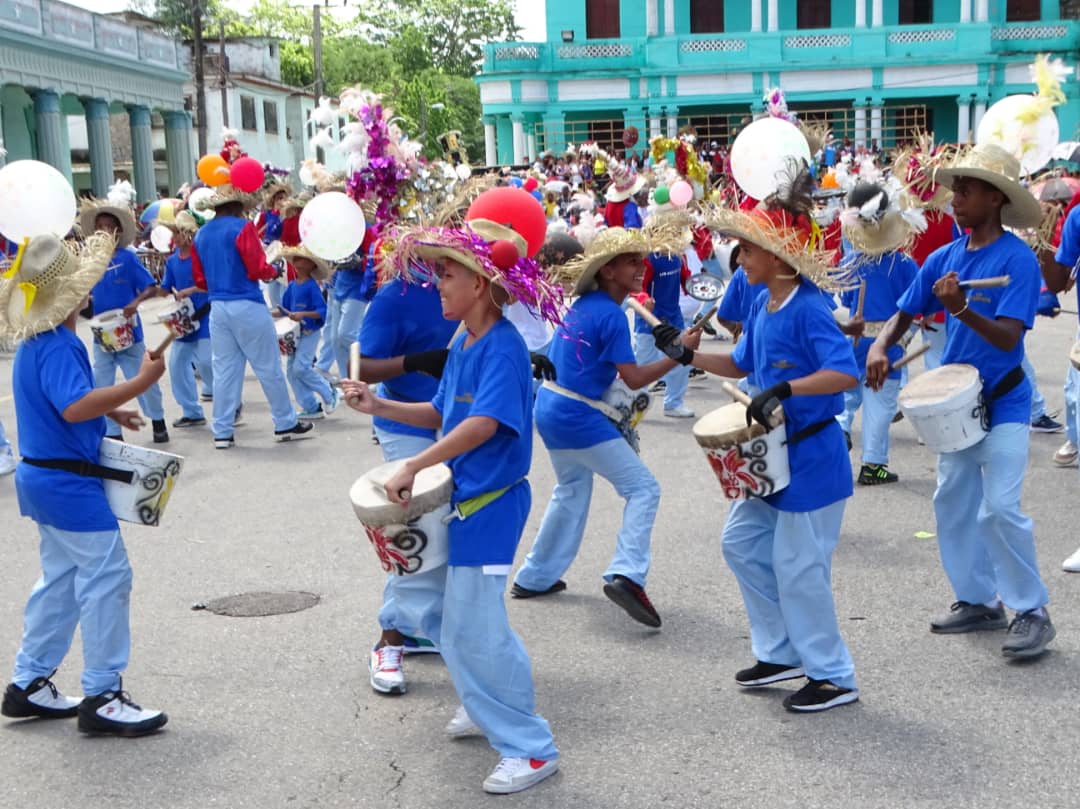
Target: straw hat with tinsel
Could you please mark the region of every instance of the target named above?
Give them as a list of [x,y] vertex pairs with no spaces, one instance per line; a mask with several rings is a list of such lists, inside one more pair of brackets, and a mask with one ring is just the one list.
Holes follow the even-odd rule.
[[214,209],[227,204],[235,202],[241,203],[245,209],[254,207],[257,202],[257,194],[242,192],[229,183],[225,183],[214,188],[213,194],[200,203],[195,204],[196,210],[203,210]]
[[631,167],[624,163],[607,157],[607,169],[612,181],[605,194],[607,201],[612,202],[621,202],[629,199],[640,191],[646,184],[645,178],[633,171]]
[[596,277],[600,270],[622,255],[647,255],[651,253],[680,254],[689,242],[689,236],[682,227],[657,227],[641,229],[627,229],[615,227],[600,231],[590,242],[583,253],[573,258],[554,272],[555,280],[563,286],[572,289],[575,296],[583,295],[597,288]]
[[280,251],[280,257],[291,263],[297,258],[303,258],[313,262],[316,271],[311,274],[318,280],[326,280],[330,274],[330,265],[326,260],[317,256],[310,251],[306,246],[299,245],[297,246],[284,246]]
[[274,198],[281,193],[286,194],[286,200],[293,195],[293,191],[292,187],[289,183],[281,181],[276,181],[267,186],[263,192],[263,205],[268,209],[272,207]]
[[937,169],[951,161],[955,153],[955,147],[948,145],[935,145],[933,133],[920,132],[915,135],[913,143],[897,150],[890,173],[901,182],[905,190],[905,196],[901,201],[905,207],[926,208],[937,211],[943,211],[950,201],[952,194],[948,185],[940,182],[935,176]]
[[116,238],[118,247],[126,247],[132,244],[138,233],[138,228],[131,205],[134,189],[125,181],[121,181],[110,187],[106,199],[89,199],[82,202],[78,217],[78,223],[83,234],[88,236],[96,231],[95,224],[97,216],[103,214],[111,215],[119,222],[120,230]]
[[847,196],[847,207],[840,213],[843,235],[862,256],[872,259],[897,250],[905,250],[914,240],[915,236],[926,228],[925,216],[920,209],[901,209],[899,205],[900,185],[891,188],[881,183],[861,182],[854,186]]
[[116,243],[112,236],[102,231],[89,236],[77,253],[68,243],[52,235],[36,236],[20,248],[10,268],[0,276],[0,338],[16,342],[55,328],[66,320],[81,305],[108,268]]
[[189,234],[194,234],[198,229],[199,225],[193,214],[186,209],[175,214],[174,218],[170,221],[164,221],[160,219],[155,219],[153,223],[154,227],[163,226],[175,232],[181,232]]
[[983,143],[972,147],[961,149],[947,166],[937,169],[935,179],[942,183],[950,183],[957,178],[973,178],[992,186],[1006,196],[1006,202],[1001,210],[1001,221],[1004,226],[1021,229],[1037,227],[1044,216],[1040,204],[1030,192],[1020,184],[1020,161],[1000,146],[990,143]]

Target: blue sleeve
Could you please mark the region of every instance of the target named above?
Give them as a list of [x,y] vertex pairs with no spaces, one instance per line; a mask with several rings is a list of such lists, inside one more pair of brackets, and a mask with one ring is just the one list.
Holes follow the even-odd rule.
[[746,292],[746,277],[742,268],[738,268],[732,277],[725,291],[718,307],[717,316],[724,320],[740,322],[744,319],[743,314],[745,310],[743,302]]
[[140,293],[149,287],[158,284],[153,277],[135,255],[126,250],[122,252],[125,257],[125,268],[130,282],[136,295]]
[[898,308],[906,313],[914,316],[933,313],[942,310],[942,305],[933,293],[933,286],[940,276],[943,262],[943,250],[939,249],[930,255],[916,275],[914,280],[898,301]]
[[635,356],[631,342],[629,327],[625,315],[620,309],[605,315],[599,326],[599,337],[602,347],[597,358],[601,361],[611,363],[616,365],[636,362]]
[[[531,406],[531,385],[523,383],[523,377],[532,377],[527,353],[512,351],[512,345],[491,352],[487,357],[482,372],[479,376],[469,411],[469,417],[481,416],[495,419],[501,426],[516,436],[522,436],[528,425],[528,410]],[[527,394],[530,401],[524,400]]]
[[1024,246],[1018,245],[1018,249],[1013,250],[1007,264],[1011,281],[1002,290],[995,313],[995,318],[1011,318],[1021,321],[1028,330],[1033,327],[1042,281],[1041,272],[1034,254]]
[[401,352],[396,350],[399,341],[398,328],[401,319],[392,316],[392,306],[387,303],[386,294],[402,294],[393,290],[376,296],[366,311],[362,320],[359,339],[363,356],[375,359],[388,359]]
[[629,201],[625,207],[623,217],[623,227],[627,229],[638,229],[642,228],[643,224],[638,207],[635,202]]
[[66,408],[84,397],[93,390],[92,382],[84,373],[77,348],[70,345],[39,353],[40,360],[39,375],[42,391],[49,402],[61,416]]
[[162,288],[168,290],[174,289],[176,285],[174,269],[176,261],[175,253],[166,259],[165,268],[161,284]]
[[814,306],[808,307],[802,330],[803,348],[807,355],[814,358],[817,369],[837,371],[858,378],[860,374],[855,359],[851,340],[842,333],[829,311]]
[[318,313],[317,321],[325,322],[327,311],[327,307],[326,302],[317,283],[309,283],[308,304],[309,311],[314,311]]
[[736,366],[749,374],[754,373],[755,369],[753,346],[755,334],[754,324],[758,307],[756,304],[752,304],[749,312],[743,322],[743,329],[742,334],[732,353],[732,358]]
[[1061,240],[1055,258],[1057,262],[1071,269],[1075,269],[1080,259],[1080,206],[1076,206],[1069,214],[1062,228]]
[[452,364],[456,362],[455,352],[451,351],[448,358],[436,392],[431,401],[431,403],[437,412],[441,415],[445,412],[445,400],[448,382],[452,375]]

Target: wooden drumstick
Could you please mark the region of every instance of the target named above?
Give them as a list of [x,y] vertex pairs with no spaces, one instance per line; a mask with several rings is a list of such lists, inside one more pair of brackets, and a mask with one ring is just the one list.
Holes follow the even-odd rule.
[[[361,381],[360,376],[360,346],[359,342],[355,341],[350,345],[348,375],[350,380],[355,381]],[[350,395],[347,399],[347,404],[354,406],[360,402],[359,397]]]
[[645,320],[652,328],[661,325],[661,320],[657,317],[635,298],[628,296],[627,301],[628,307]]
[[[856,309],[853,315],[853,319],[856,318],[862,319],[863,314],[866,294],[867,284],[864,278],[860,283]],[[853,335],[851,338],[853,344],[857,344],[859,338]]]
[[[721,383],[723,390],[727,393],[737,402],[745,406],[749,407],[752,402],[751,396],[726,380]],[[778,407],[773,412],[769,414],[769,420],[773,427],[777,426],[783,421],[782,414],[782,407]]]
[[1008,274],[998,276],[980,279],[975,279],[960,281],[957,286],[966,289],[974,289],[1004,287],[1010,284],[1011,278]]
[[892,370],[897,370],[903,367],[915,359],[926,353],[931,347],[929,343],[927,343],[914,350],[904,356],[891,366]]
[[717,302],[713,302],[705,311],[705,312],[696,317],[694,322],[689,331],[697,331],[701,330],[711,317],[714,315],[718,308]]

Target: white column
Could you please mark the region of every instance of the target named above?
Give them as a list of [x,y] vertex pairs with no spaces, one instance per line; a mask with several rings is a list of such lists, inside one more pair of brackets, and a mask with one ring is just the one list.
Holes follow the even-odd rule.
[[987,99],[980,98],[976,100],[974,107],[974,112],[972,124],[972,131],[977,132],[982,119],[987,109]]
[[866,115],[866,107],[860,104],[854,107],[855,146],[866,146],[866,126],[867,122]]
[[675,32],[675,7],[674,9],[675,0],[665,0],[664,27],[664,31],[665,35],[673,35]]
[[873,28],[880,28],[883,24],[883,4],[882,0],[872,0],[872,19],[871,23]]
[[650,114],[649,119],[649,135],[650,139],[660,137],[662,134],[662,116],[659,114]]
[[871,109],[871,130],[870,135],[872,143],[876,143],[877,147],[880,149],[882,145],[883,135],[882,123],[883,115],[883,111],[881,105],[874,105]]
[[496,125],[492,122],[484,123],[485,141],[485,164],[488,166],[494,166],[498,164],[498,159],[496,133]]
[[976,0],[975,11],[975,22],[984,23],[988,21],[989,4],[988,0]]
[[855,27],[861,28],[866,27],[866,0],[855,0]]
[[779,5],[778,0],[768,0],[768,22],[767,20],[768,31],[773,32],[779,30]]
[[676,138],[678,134],[677,116],[669,113],[667,117],[667,137],[672,138]]
[[512,122],[513,140],[513,160],[514,164],[523,164],[526,160],[526,144],[523,123],[520,119],[514,118]]
[[962,97],[957,100],[958,108],[957,141],[962,144],[970,142],[970,101],[967,97]]
[[536,137],[535,132],[530,132],[527,136],[526,140],[527,144],[527,154],[530,161],[534,161],[538,159]]
[[762,29],[762,9],[761,4],[762,0],[750,0],[751,10],[751,32],[760,32]]
[[646,7],[646,18],[647,36],[656,36],[659,32],[659,23],[658,0],[647,0]]
[[971,4],[972,0],[960,0],[960,22],[963,23],[971,22],[972,18],[971,13]]

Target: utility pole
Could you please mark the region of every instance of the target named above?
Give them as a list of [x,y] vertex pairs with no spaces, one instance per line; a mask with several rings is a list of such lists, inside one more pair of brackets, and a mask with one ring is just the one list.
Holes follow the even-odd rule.
[[228,129],[229,125],[228,94],[227,88],[228,82],[228,71],[226,58],[225,41],[225,26],[223,20],[219,22],[219,75],[221,104],[223,127]]
[[[322,52],[321,7],[317,1],[313,7],[313,37],[312,41],[313,49],[314,75],[314,94],[318,106],[323,95]],[[325,156],[323,150],[320,146],[316,151],[316,158],[319,163],[325,164]]]
[[197,115],[197,137],[200,156],[207,154],[206,105],[204,71],[204,45],[202,35],[202,9],[201,0],[192,0],[194,67]]

